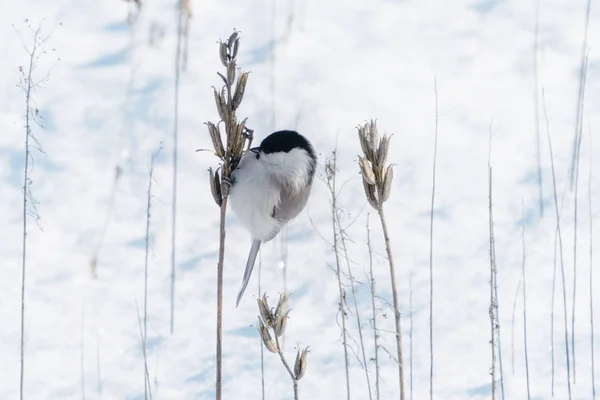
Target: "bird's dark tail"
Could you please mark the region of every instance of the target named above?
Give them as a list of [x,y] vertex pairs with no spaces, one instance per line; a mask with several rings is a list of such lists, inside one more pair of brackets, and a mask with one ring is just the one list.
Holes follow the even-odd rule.
[[262,241],[254,239],[252,245],[247,262],[243,278],[242,285],[238,294],[236,303],[236,307],[238,306],[243,295],[247,287],[250,278],[252,273],[256,258]]

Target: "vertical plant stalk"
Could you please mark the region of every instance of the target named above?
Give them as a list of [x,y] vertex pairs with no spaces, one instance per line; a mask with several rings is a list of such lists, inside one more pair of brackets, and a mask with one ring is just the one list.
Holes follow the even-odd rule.
[[[262,340],[260,340],[260,351],[261,373],[261,400],[265,400],[265,385],[264,362],[264,344]],[[261,284],[262,258],[262,252],[259,248],[259,253],[258,276],[258,290],[259,296],[262,291]]]
[[[505,396],[504,385],[504,380],[501,340],[499,318],[499,301],[497,281],[497,269],[495,247],[495,241],[493,215],[492,176],[491,155],[492,133],[492,127],[490,124],[489,137],[489,150],[488,159],[489,181],[489,216],[490,222],[490,270],[491,278],[490,282],[491,288],[490,315],[492,326],[492,338],[493,342],[492,349],[493,362],[492,367],[493,391],[493,396],[495,396],[495,389],[497,380],[495,379],[496,367],[496,359],[499,369],[499,375],[501,398],[504,400]],[[497,349],[497,358],[496,355],[496,347]]]
[[551,393],[554,397],[555,383],[555,364],[554,331],[554,321],[555,317],[554,313],[555,307],[556,282],[557,268],[557,258],[558,236],[558,228],[555,229],[554,244],[554,253],[553,272],[552,285],[551,308],[551,321],[550,325],[551,347],[551,361],[552,365],[551,370]]
[[362,177],[363,185],[368,203],[378,212],[384,236],[390,271],[390,279],[392,288],[396,343],[398,359],[398,369],[401,400],[405,400],[404,370],[401,327],[401,316],[399,310],[395,270],[389,235],[383,205],[389,198],[393,179],[393,166],[387,164],[390,137],[384,135],[380,138],[375,121],[371,119],[370,123],[358,127],[359,141],[364,157],[359,157],[358,163]]
[[592,181],[593,161],[592,140],[592,136],[590,133],[590,163],[588,185],[589,220],[590,230],[590,240],[589,257],[590,261],[589,274],[589,294],[590,316],[590,329],[591,367],[592,396],[592,400],[596,400],[595,370],[594,339],[594,320],[593,297],[594,290],[593,285],[593,224],[592,201]]
[[542,217],[544,213],[543,188],[541,161],[541,139],[539,123],[539,101],[538,64],[538,54],[539,30],[540,0],[536,0],[536,11],[534,33],[534,59],[533,64],[534,86],[534,112],[535,124],[536,144],[537,174],[539,197],[539,206]]
[[430,400],[433,400],[433,379],[434,363],[433,340],[433,234],[434,216],[435,194],[436,174],[437,152],[438,130],[439,115],[438,110],[438,103],[437,80],[438,79],[434,78],[435,104],[435,134],[434,147],[433,166],[432,189],[431,203],[430,226],[430,231],[429,272],[429,349],[430,355],[429,394]]
[[548,143],[549,147],[553,182],[553,189],[555,210],[557,225],[557,230],[559,242],[559,250],[562,280],[563,302],[564,324],[564,331],[565,347],[567,366],[567,380],[568,396],[569,400],[572,398],[570,376],[571,376],[570,367],[569,341],[567,317],[566,285],[565,280],[564,262],[562,240],[560,225],[560,216],[558,204],[556,185],[556,179],[554,167],[553,155],[551,139],[549,126],[549,122],[545,102],[544,90],[542,87],[542,101],[544,114],[546,123]]
[[521,290],[522,276],[520,276],[513,301],[512,315],[511,320],[511,355],[512,375],[515,376],[515,361],[514,340],[514,336],[515,318],[517,302],[518,296]]
[[327,185],[332,197],[331,199],[332,219],[333,244],[336,263],[336,277],[338,282],[339,298],[339,311],[341,316],[342,326],[342,335],[344,354],[345,373],[346,381],[346,398],[349,400],[351,395],[350,389],[349,362],[346,321],[345,300],[345,292],[343,288],[342,283],[338,237],[336,226],[335,217],[337,207],[337,192],[336,179],[337,157],[337,150],[333,150],[332,160],[326,164],[326,169]]
[[383,206],[383,204],[380,204],[378,211],[383,232],[389,264],[390,272],[390,278],[392,287],[393,303],[395,320],[396,340],[399,369],[398,371],[399,375],[400,395],[401,400],[405,400],[404,370],[403,361],[403,356],[401,326],[401,318],[399,310],[398,301],[397,288],[395,276],[395,270],[389,235],[386,221]]
[[[27,229],[28,215],[38,218],[35,209],[35,204],[31,196],[30,186],[31,182],[29,174],[29,163],[31,158],[30,139],[37,145],[37,141],[32,134],[32,123],[37,123],[36,117],[33,113],[32,104],[32,91],[37,84],[32,81],[32,75],[35,68],[35,62],[39,57],[38,53],[39,47],[46,39],[40,40],[39,36],[42,29],[38,27],[33,33],[33,44],[31,50],[25,49],[29,57],[29,62],[27,70],[19,66],[20,80],[19,86],[24,90],[25,96],[25,137],[24,160],[23,195],[23,213],[22,256],[21,265],[22,269],[21,282],[21,307],[20,330],[20,398],[22,400],[24,395],[25,361],[25,304],[26,282]],[[28,204],[28,200],[31,200],[30,204]]]
[[[379,345],[378,341],[379,337],[379,333],[377,327],[377,312],[375,300],[376,294],[376,284],[373,272],[373,259],[369,223],[369,215],[367,215],[367,243],[369,254],[369,274],[370,282],[371,300],[373,320],[374,355],[376,379],[375,383],[376,399],[380,400],[380,385],[379,362],[378,354],[379,352]],[[411,365],[411,378],[412,376],[412,363]],[[412,337],[411,339],[411,350],[412,348]],[[412,356],[412,349],[411,351],[411,358]]]
[[142,349],[144,361],[144,376],[145,396],[145,400],[152,400],[152,396],[150,382],[148,366],[147,360],[146,343],[146,339],[144,333],[138,305],[137,300],[135,302],[137,315],[140,334],[141,341],[142,345]]
[[187,71],[188,59],[189,37],[189,30],[190,20],[192,16],[191,5],[191,0],[181,0],[181,11],[184,16],[183,24],[183,42],[182,67],[182,71]]
[[[575,338],[576,299],[577,285],[577,239],[578,217],[578,192],[579,170],[579,162],[577,162],[575,166],[576,170],[575,172],[574,205],[574,246],[573,283],[572,303],[571,326],[571,346],[573,365],[573,382],[576,383],[576,361]],[[584,61],[584,66],[582,78],[583,84],[581,91],[581,111],[580,116],[581,120],[577,123],[580,129],[577,153],[579,155],[582,141],[583,119],[584,100],[587,69],[587,56]]]
[[81,319],[80,334],[80,358],[81,380],[81,395],[83,400],[85,400],[85,375],[84,368],[85,364],[84,351],[84,328],[85,314],[84,305],[82,301]]
[[525,227],[523,205],[523,199],[522,201],[522,216],[521,220],[522,224],[522,247],[523,251],[522,268],[522,277],[523,283],[522,287],[523,305],[523,326],[524,346],[524,350],[526,373],[527,392],[527,396],[528,400],[531,398],[528,354],[527,326],[527,321],[526,278],[526,258],[525,235]]
[[226,42],[220,42],[219,54],[221,62],[226,68],[225,74],[217,73],[224,83],[220,91],[213,87],[216,107],[222,122],[224,122],[226,133],[226,146],[223,145],[223,141],[219,126],[220,122],[216,125],[211,122],[206,122],[216,156],[221,160],[220,174],[209,168],[209,179],[211,192],[216,203],[220,208],[219,241],[219,252],[217,270],[217,296],[216,383],[216,399],[220,400],[222,395],[222,330],[223,308],[223,272],[226,234],[225,223],[231,173],[237,166],[242,156],[246,142],[250,146],[252,139],[252,131],[245,126],[246,120],[238,123],[236,116],[236,111],[242,101],[249,73],[239,73],[236,81],[236,73],[237,69],[236,58],[239,47],[239,40],[238,33],[234,31]]
[[[148,295],[148,261],[149,251],[150,227],[151,209],[152,187],[154,168],[155,158],[162,148],[162,144],[152,155],[151,160],[148,183],[147,198],[146,223],[145,232],[145,247],[144,270],[144,303],[143,326],[143,337],[144,355],[147,351],[146,343],[147,345],[147,322],[148,316],[147,311]],[[147,398],[150,387],[150,383],[147,371],[144,376],[145,382],[145,398]],[[147,362],[145,358],[145,370],[148,371]]]
[[495,262],[493,252],[494,243],[493,224],[492,199],[492,167],[488,165],[489,195],[489,214],[490,244],[490,301],[489,312],[491,327],[491,335],[492,363],[491,371],[492,383],[492,400],[496,400],[496,339],[495,335],[496,329],[495,303],[496,301],[494,292],[495,278]]
[[578,99],[576,117],[576,122],[575,135],[573,143],[573,152],[571,165],[570,186],[572,191],[578,168],[580,153],[580,146],[582,130],[581,127],[583,119],[582,117],[583,111],[584,94],[585,86],[585,77],[587,65],[587,51],[588,47],[587,45],[591,0],[587,0],[587,4],[584,29],[584,37],[581,52],[581,59],[580,74],[578,94]]
[[367,361],[364,342],[361,321],[359,312],[355,281],[352,272],[346,244],[345,232],[340,220],[340,208],[336,208],[333,216],[337,230],[346,262],[348,276],[350,281],[356,318],[360,346],[362,358],[362,363],[364,367],[368,391],[369,399],[372,400],[372,393]]
[[102,398],[102,381],[101,368],[100,349],[100,345],[99,336],[97,332],[97,344],[96,348],[97,364],[96,373],[97,371],[97,387],[98,399],[101,400]]
[[409,281],[409,305],[410,319],[409,340],[410,344],[409,349],[409,367],[410,369],[409,382],[410,400],[413,400],[413,329],[414,325],[413,316],[413,271],[411,270]]
[[181,65],[182,42],[183,30],[182,28],[184,15],[183,8],[184,0],[179,0],[179,5],[177,13],[178,22],[177,23],[177,38],[175,62],[174,99],[173,145],[172,154],[172,180],[173,184],[172,191],[172,211],[171,215],[172,219],[171,244],[171,266],[170,289],[170,333],[173,334],[174,330],[174,315],[176,259],[176,228],[177,206],[177,189],[178,167],[178,128],[179,106],[179,96]]

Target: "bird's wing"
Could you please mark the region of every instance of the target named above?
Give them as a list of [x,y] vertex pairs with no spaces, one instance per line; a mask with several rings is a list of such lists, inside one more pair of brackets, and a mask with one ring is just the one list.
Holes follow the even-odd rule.
[[279,203],[273,208],[272,217],[282,223],[282,225],[288,222],[299,214],[307,204],[311,190],[311,185],[305,187],[299,192],[291,191],[284,187],[281,193]]

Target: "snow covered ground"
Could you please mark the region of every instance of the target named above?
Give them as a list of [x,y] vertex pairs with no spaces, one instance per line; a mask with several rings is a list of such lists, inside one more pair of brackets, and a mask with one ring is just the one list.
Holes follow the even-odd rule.
[[[32,130],[45,153],[33,152],[32,187],[40,222],[29,219],[27,260],[25,394],[28,399],[90,398],[137,399],[144,397],[144,368],[136,305],[143,305],[146,202],[150,156],[163,142],[154,171],[148,287],[148,366],[155,399],[214,399],[216,274],[218,214],[208,188],[206,169],[218,162],[210,153],[194,151],[211,145],[204,122],[217,119],[211,86],[219,84],[218,38],[225,39],[235,27],[242,35],[239,66],[252,72],[239,116],[247,118],[259,141],[274,129],[296,129],[311,139],[320,155],[319,175],[332,149],[338,147],[339,181],[348,180],[340,199],[351,227],[353,272],[364,283],[368,259],[365,224],[370,212],[378,290],[384,299],[391,299],[384,245],[376,216],[366,205],[355,159],[360,151],[355,126],[376,117],[380,130],[394,134],[390,155],[396,176],[387,210],[399,284],[405,349],[406,381],[409,385],[410,275],[413,294],[412,399],[427,399],[429,387],[429,240],[433,150],[436,117],[434,79],[437,83],[439,113],[437,175],[433,249],[433,310],[434,394],[436,399],[486,399],[491,397],[489,296],[488,149],[491,128],[498,291],[505,399],[527,399],[523,336],[522,297],[518,297],[512,334],[513,301],[520,281],[522,262],[522,204],[526,244],[528,345],[531,398],[549,399],[552,386],[551,321],[556,226],[550,162],[542,101],[543,89],[553,147],[561,218],[570,342],[574,272],[574,193],[567,189],[576,115],[586,1],[540,1],[538,70],[544,214],[539,213],[534,92],[534,44],[536,1],[499,0],[395,1],[388,0],[268,1],[192,1],[188,66],[180,81],[179,160],[174,334],[169,330],[171,235],[172,146],[176,28],[176,1],[147,0],[133,29],[126,22],[127,11],[135,8],[124,1],[1,0],[0,8],[0,399],[19,398],[19,371],[24,94],[17,86],[19,65],[27,69],[31,31],[40,21],[49,40],[33,77],[50,77],[32,93],[45,127]],[[337,300],[328,194],[322,181],[318,179],[306,211],[288,227],[286,287],[293,293],[286,337],[286,353],[293,358],[296,345],[311,345],[308,370],[299,385],[302,399],[345,399],[345,379]],[[600,226],[600,140],[591,140],[600,125],[600,8],[592,4],[579,186],[575,320],[574,399],[590,399],[593,378],[600,390],[600,366],[591,374],[591,339],[599,340],[590,333],[590,205],[595,224]],[[260,399],[260,344],[256,328],[256,274],[239,309],[233,307],[251,240],[232,215],[228,220],[224,308],[224,399]],[[554,311],[555,398],[567,399],[562,287],[559,267]],[[284,284],[279,264],[285,249],[280,239],[263,247],[261,284],[274,303]],[[276,356],[265,353],[266,399],[291,398],[291,382]],[[98,260],[98,279],[90,278],[90,263],[104,228],[117,164],[123,168],[114,199],[114,208]],[[398,398],[397,367],[382,350],[381,399]],[[373,356],[368,285],[358,287],[361,317],[367,329],[368,358]],[[368,399],[364,371],[351,355],[352,399]],[[394,354],[393,315],[381,301],[382,344]],[[352,337],[357,338],[355,316],[347,320]],[[592,248],[600,253],[600,233],[596,232]],[[374,362],[367,366],[374,382]],[[600,288],[599,272],[591,283]],[[593,307],[600,310],[600,293]]]

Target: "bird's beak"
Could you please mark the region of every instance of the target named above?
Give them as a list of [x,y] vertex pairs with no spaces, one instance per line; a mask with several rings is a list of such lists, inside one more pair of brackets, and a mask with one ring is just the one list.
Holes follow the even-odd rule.
[[259,150],[259,148],[257,147],[253,148],[250,148],[249,151],[255,154],[258,154]]

